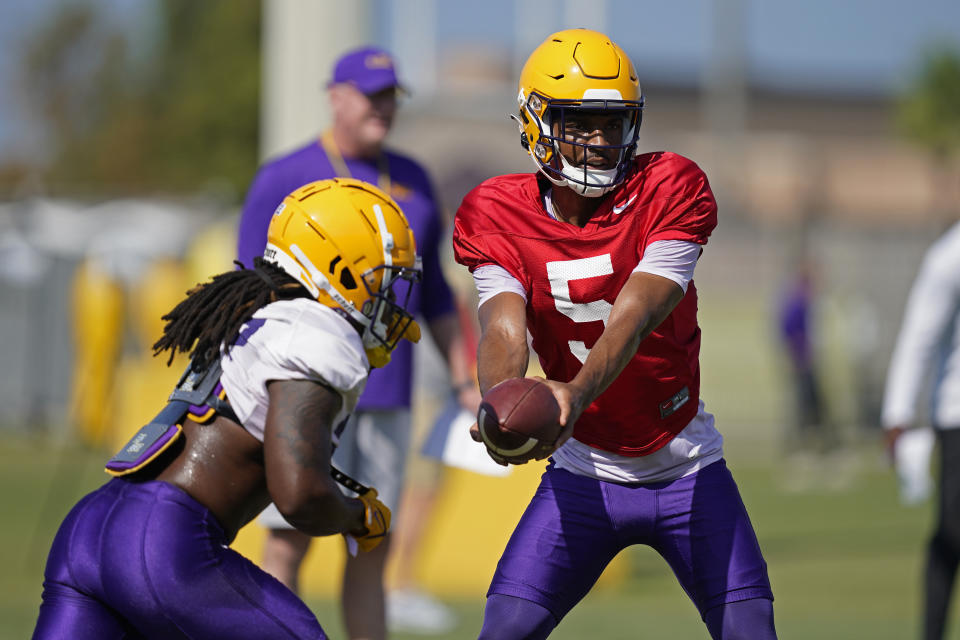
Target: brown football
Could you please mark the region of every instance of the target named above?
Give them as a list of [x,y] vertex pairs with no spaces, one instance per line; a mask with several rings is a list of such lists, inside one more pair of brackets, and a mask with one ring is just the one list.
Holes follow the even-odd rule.
[[551,451],[562,430],[559,421],[560,409],[552,392],[546,384],[531,378],[511,378],[502,381],[487,391],[480,404],[477,422],[481,437],[488,449],[502,456],[525,461],[537,458]]

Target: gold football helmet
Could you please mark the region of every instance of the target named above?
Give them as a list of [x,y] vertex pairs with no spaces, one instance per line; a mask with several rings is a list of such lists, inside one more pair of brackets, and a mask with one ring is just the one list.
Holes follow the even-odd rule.
[[[593,197],[605,194],[625,178],[635,151],[644,101],[633,65],[623,50],[602,33],[586,29],[571,29],[552,34],[531,54],[521,72],[518,97],[519,113],[515,118],[519,125],[522,144],[541,172],[556,185],[570,187],[582,195]],[[623,118],[622,139],[615,143],[599,145],[564,136],[566,130],[565,121],[576,112],[621,114]],[[600,169],[587,165],[587,150],[594,152],[618,152],[616,164],[612,169]],[[583,148],[583,163],[577,164],[560,152],[559,143]]]
[[406,309],[414,281],[419,281],[421,274],[420,258],[416,254],[413,232],[399,206],[384,192],[370,184],[354,179],[337,178],[310,183],[289,194],[275,211],[269,226],[264,259],[276,264],[306,287],[319,302],[341,312],[361,333],[365,349],[372,366],[381,367],[389,363],[390,353],[402,337],[417,343],[420,337],[420,328]]

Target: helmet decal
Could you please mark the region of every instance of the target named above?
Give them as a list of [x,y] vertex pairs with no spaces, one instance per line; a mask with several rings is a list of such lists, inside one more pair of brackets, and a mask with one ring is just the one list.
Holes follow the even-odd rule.
[[300,247],[295,244],[291,244],[290,249],[300,264],[304,266],[314,284],[332,298],[342,310],[346,311],[349,315],[362,324],[366,325],[370,322],[356,309],[353,303],[345,298],[337,288],[333,286],[329,280],[310,260]]

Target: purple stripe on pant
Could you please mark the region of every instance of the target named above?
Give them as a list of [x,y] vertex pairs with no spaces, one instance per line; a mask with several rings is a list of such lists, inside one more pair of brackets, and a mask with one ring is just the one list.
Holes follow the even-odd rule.
[[664,557],[702,616],[717,605],[755,598],[773,599],[765,562],[738,489],[723,459],[691,475],[669,482],[629,485],[604,482],[570,473],[549,464],[535,495],[511,537],[499,563],[487,595],[498,594],[527,599],[549,609],[558,622],[589,591],[613,557],[629,545],[648,544]]
[[210,512],[180,489],[163,482],[138,483],[116,478],[82,499],[65,519],[55,539],[46,565],[43,598],[33,639],[61,638],[82,639],[124,638],[203,639],[327,638],[313,614],[291,591],[229,547],[223,530]]

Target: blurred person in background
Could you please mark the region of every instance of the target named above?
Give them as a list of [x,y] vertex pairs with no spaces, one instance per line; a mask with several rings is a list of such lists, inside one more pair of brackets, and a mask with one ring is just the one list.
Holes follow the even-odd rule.
[[360,554],[377,552],[390,526],[390,511],[369,487],[357,498],[344,497],[333,478],[330,459],[338,436],[364,387],[371,364],[383,364],[402,339],[419,340],[419,327],[403,306],[409,283],[421,276],[412,230],[397,205],[384,192],[357,180],[330,180],[307,185],[286,198],[269,228],[266,252],[247,269],[225,272],[194,288],[169,314],[154,353],[190,353],[190,364],[165,407],[106,464],[114,478],[79,501],[63,521],[49,554],[35,639],[173,638],[326,638],[315,616],[296,594],[229,547],[239,530],[272,500],[287,520],[308,536],[345,535]]
[[798,449],[822,449],[828,445],[823,404],[816,363],[814,332],[814,315],[816,286],[811,265],[805,258],[791,273],[777,309],[779,334],[788,360],[790,385],[794,397],[789,418],[792,424],[788,435],[787,450],[792,452]]
[[[472,271],[480,297],[479,383],[484,392],[505,379],[525,376],[528,364],[527,330],[559,406],[563,432],[548,452],[550,460],[535,492],[504,550],[487,593],[481,640],[544,639],[591,589],[611,560],[623,549],[640,543],[652,547],[666,560],[714,639],[769,640],[776,637],[767,567],[738,488],[724,460],[722,438],[700,396],[699,359],[700,335],[693,272],[717,220],[717,206],[705,175],[693,161],[667,151],[635,155],[644,100],[633,64],[619,46],[597,31],[573,29],[552,34],[530,55],[519,77],[519,138],[538,171],[490,178],[468,194],[455,216],[455,258]],[[487,451],[501,465],[526,461]]]
[[[423,258],[423,285],[414,287],[409,310],[426,318],[429,332],[449,365],[451,384],[462,406],[475,413],[480,397],[459,328],[454,298],[441,270],[439,241],[444,237],[442,216],[426,171],[417,162],[384,146],[396,112],[400,87],[391,55],[380,49],[369,47],[346,52],[336,63],[327,89],[332,112],[332,126],[309,144],[261,166],[246,197],[238,232],[238,258],[245,264],[263,251],[269,219],[285,194],[303,184],[323,177],[348,176],[375,183],[392,195],[408,217]],[[411,434],[411,405],[413,354],[409,344],[397,348],[390,365],[372,372],[347,431],[333,457],[336,465],[363,483],[377,486],[382,500],[397,514],[399,527],[407,520],[398,512]],[[341,601],[346,629],[351,639],[383,639],[386,635],[384,576],[390,546],[390,537],[373,553],[347,558],[344,570]],[[259,520],[269,529],[262,566],[294,590],[298,592],[298,572],[310,545],[310,537],[290,527],[271,506]],[[392,593],[389,599],[390,627],[442,632],[454,626],[453,613],[420,589],[405,589]],[[412,585],[412,576],[397,575],[398,585]],[[428,505],[413,505],[418,515],[430,510]]]
[[888,451],[894,461],[902,452],[902,444],[917,428],[918,408],[921,403],[930,402],[930,415],[939,445],[939,494],[936,525],[928,544],[924,591],[924,639],[931,640],[943,639],[960,555],[960,223],[955,223],[927,252],[909,295],[902,324],[888,371],[882,413]]

